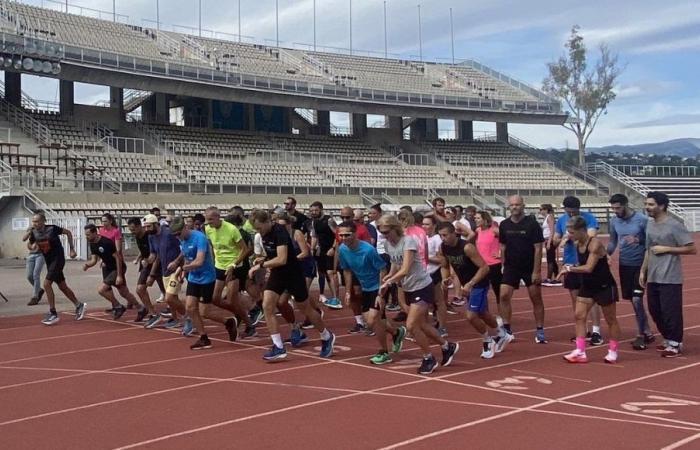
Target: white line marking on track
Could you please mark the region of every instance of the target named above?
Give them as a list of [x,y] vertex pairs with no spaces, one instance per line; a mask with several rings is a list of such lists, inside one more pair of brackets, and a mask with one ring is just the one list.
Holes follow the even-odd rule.
[[520,369],[512,369],[512,371],[520,373],[531,374],[543,376],[550,378],[564,379],[565,380],[579,382],[592,383],[592,381],[583,379],[572,378],[568,377],[556,376],[558,375],[544,374],[539,372],[519,370]]
[[698,433],[676,442],[668,446],[662,448],[661,450],[674,450],[679,448],[698,439],[700,439],[700,433]]

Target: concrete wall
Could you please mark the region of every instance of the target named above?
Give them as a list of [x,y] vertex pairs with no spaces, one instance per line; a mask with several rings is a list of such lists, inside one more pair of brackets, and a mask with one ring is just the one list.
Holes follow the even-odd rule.
[[27,253],[26,243],[22,242],[21,239],[25,231],[12,231],[12,218],[27,218],[31,223],[31,213],[23,208],[22,197],[5,197],[1,201],[4,205],[0,210],[0,257],[5,258],[24,258]]
[[76,104],[74,107],[74,117],[78,122],[82,121],[91,122],[98,122],[102,124],[106,124],[110,129],[119,129],[121,125],[120,114],[118,109],[88,105]]

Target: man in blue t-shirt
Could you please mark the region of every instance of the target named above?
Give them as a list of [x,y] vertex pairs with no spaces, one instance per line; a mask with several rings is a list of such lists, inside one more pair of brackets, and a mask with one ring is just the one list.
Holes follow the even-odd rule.
[[648,217],[631,209],[628,205],[628,198],[622,194],[614,194],[610,200],[611,208],[615,214],[611,219],[609,225],[610,240],[607,246],[607,255],[612,255],[618,246],[620,250],[619,257],[619,273],[622,298],[632,302],[638,327],[638,334],[632,345],[635,350],[643,350],[655,339],[648,324],[648,320],[643,301],[644,289],[639,283],[641,268],[644,261],[646,240],[646,232],[649,219]]
[[[374,364],[380,365],[392,362],[387,346],[386,335],[388,331],[393,337],[392,351],[395,353],[400,351],[407,330],[402,326],[395,328],[387,322],[384,309],[386,299],[379,296],[381,271],[386,268],[387,264],[380,256],[372,245],[358,239],[356,223],[350,221],[345,221],[338,227],[338,235],[343,240],[338,250],[339,264],[344,276],[346,286],[353,286],[353,279],[358,281],[362,292],[362,313],[366,315],[366,321],[368,326],[376,335],[379,341],[381,350],[369,360]],[[349,302],[350,292],[345,294]]]
[[[589,212],[580,210],[581,203],[577,197],[569,196],[563,199],[563,205],[565,212],[558,219],[555,226],[555,233],[553,239],[553,244],[558,247],[563,245],[563,266],[569,265],[573,266],[578,265],[578,257],[576,248],[574,242],[570,238],[567,231],[567,224],[571,218],[578,216],[582,217],[586,222],[589,237],[596,237],[599,226],[598,222],[595,216]],[[602,313],[601,308],[597,305],[590,309],[590,316],[593,324],[590,336],[590,343],[595,346],[604,344],[600,331],[600,320]],[[569,290],[574,311],[576,308],[576,301],[581,284],[581,280],[580,276],[566,276],[563,287]]]
[[224,324],[231,337],[236,330],[233,318],[225,318],[220,311],[213,311],[211,307],[216,279],[216,271],[214,263],[213,253],[206,235],[200,231],[187,228],[183,218],[178,216],[174,218],[170,227],[171,234],[179,239],[183,265],[176,270],[177,277],[181,280],[187,277],[186,299],[186,308],[195,328],[200,334],[199,340],[190,346],[192,350],[206,349],[212,346],[203,324],[203,317],[217,321]]

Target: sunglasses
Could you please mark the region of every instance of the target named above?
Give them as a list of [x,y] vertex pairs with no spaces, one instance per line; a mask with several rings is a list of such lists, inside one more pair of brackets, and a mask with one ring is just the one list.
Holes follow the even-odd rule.
[[339,235],[341,238],[345,238],[350,237],[354,234],[351,233],[339,233]]

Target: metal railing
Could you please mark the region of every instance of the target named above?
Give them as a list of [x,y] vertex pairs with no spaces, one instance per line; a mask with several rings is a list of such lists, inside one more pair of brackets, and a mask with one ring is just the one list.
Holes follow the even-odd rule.
[[[29,109],[38,110],[39,108],[39,103],[35,99],[30,96],[23,90],[21,92],[21,101],[22,107]],[[5,86],[4,81],[0,80],[0,95],[5,99]]]
[[13,185],[13,170],[11,166],[3,161],[0,160],[0,196],[10,193],[12,189]]
[[656,165],[639,165],[617,164],[612,164],[610,165],[626,175],[635,176],[675,177],[693,177],[697,176],[697,166],[674,166],[664,165],[660,166]]
[[124,110],[129,113],[136,109],[148,98],[154,93],[150,91],[145,91],[133,89],[125,89],[123,92],[123,96]]
[[141,138],[124,137],[116,136],[106,136],[99,141],[105,144],[109,148],[114,149],[122,153],[134,153],[145,154],[145,140]]
[[40,122],[19,108],[11,104],[2,98],[0,98],[0,112],[7,117],[8,121],[15,124],[18,127],[26,134],[41,144],[50,144],[53,142],[51,130]]
[[[50,206],[38,197],[31,191],[25,188],[23,191],[23,202],[25,209],[35,212],[38,210],[42,210],[48,219],[55,219],[59,216],[57,212],[49,207]],[[28,208],[26,202],[27,199],[33,203],[34,207],[33,209]]]

